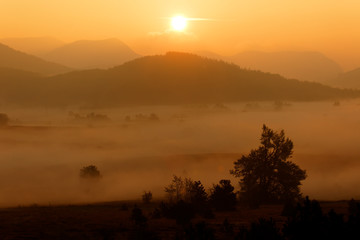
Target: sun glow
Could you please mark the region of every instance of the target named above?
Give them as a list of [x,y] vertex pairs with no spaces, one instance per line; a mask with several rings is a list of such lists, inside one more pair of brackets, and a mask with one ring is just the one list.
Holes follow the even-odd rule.
[[171,19],[171,24],[172,30],[177,31],[184,31],[186,29],[187,25],[187,19],[185,17],[181,16],[176,16],[172,18]]

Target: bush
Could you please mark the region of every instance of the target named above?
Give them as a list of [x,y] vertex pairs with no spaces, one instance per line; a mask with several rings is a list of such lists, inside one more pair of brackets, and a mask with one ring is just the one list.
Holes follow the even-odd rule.
[[83,167],[80,171],[80,177],[86,179],[97,179],[101,178],[101,176],[100,172],[97,167],[93,165]]
[[230,211],[235,209],[236,205],[236,195],[234,192],[234,188],[231,184],[230,180],[220,180],[219,184],[213,186],[211,190],[210,201],[214,208],[219,211]]
[[149,204],[150,203],[152,199],[152,195],[151,191],[147,192],[145,191],[143,195],[142,194],[142,199],[145,204]]

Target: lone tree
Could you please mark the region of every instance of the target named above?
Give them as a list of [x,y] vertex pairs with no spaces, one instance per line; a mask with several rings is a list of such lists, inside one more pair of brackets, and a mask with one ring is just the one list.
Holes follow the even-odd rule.
[[240,178],[241,194],[242,200],[248,203],[253,207],[258,207],[261,203],[280,202],[287,202],[295,200],[301,196],[299,187],[301,184],[300,182],[306,178],[306,171],[299,168],[300,167],[288,159],[292,157],[293,151],[293,143],[289,138],[285,137],[284,131],[276,132],[269,128],[264,124],[262,128],[261,140],[261,144],[257,149],[251,150],[248,155],[244,155],[234,163],[234,169],[229,172],[235,176]]

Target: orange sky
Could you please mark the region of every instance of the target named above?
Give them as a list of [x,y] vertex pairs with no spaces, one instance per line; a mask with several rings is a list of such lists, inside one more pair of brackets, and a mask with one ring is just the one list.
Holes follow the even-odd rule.
[[[0,38],[9,37],[25,37],[52,36],[67,41],[72,41],[82,39],[98,39],[116,37],[122,40],[140,54],[152,54],[170,50],[206,50],[229,55],[245,50],[262,50],[266,51],[289,50],[310,50],[322,52],[340,63],[347,70],[360,66],[360,0],[303,0],[299,1],[279,0],[191,0],[159,0],[155,1],[145,0],[7,0],[0,0]],[[186,32],[181,34],[174,34],[169,32],[169,18],[179,13],[192,18],[208,18],[214,21],[198,21],[190,22]]]

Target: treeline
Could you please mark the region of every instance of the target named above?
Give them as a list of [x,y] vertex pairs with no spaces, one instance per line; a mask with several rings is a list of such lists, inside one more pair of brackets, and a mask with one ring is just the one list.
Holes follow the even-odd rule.
[[[242,208],[247,207],[236,201],[235,193],[230,190],[234,188],[228,186],[223,180],[212,188],[211,194],[207,197],[198,181],[192,181],[189,179],[182,180],[178,177],[174,177],[172,185],[176,182],[189,183],[194,184],[195,191],[188,189],[178,196],[180,200],[174,201],[172,193],[167,202],[161,202],[157,208],[146,217],[140,208],[136,206],[132,209],[130,220],[133,222],[136,232],[131,233],[138,239],[160,239],[158,229],[152,229],[148,223],[155,219],[166,218],[175,220],[179,227],[175,234],[175,239],[197,239],[201,240],[210,239],[259,240],[259,239],[278,240],[326,239],[360,239],[360,203],[354,200],[348,201],[348,215],[336,213],[332,208],[329,212],[324,213],[319,202],[315,200],[311,200],[307,197],[293,204],[286,203],[283,205],[282,216],[288,217],[285,222],[277,222],[271,218],[260,218],[256,221],[252,222],[250,226],[242,225],[236,225],[225,218],[220,226],[214,225],[212,219],[216,218],[216,212],[221,211],[228,211],[229,216],[237,208]],[[194,223],[193,220],[197,215],[202,219]],[[223,207],[218,208],[219,204]]]

